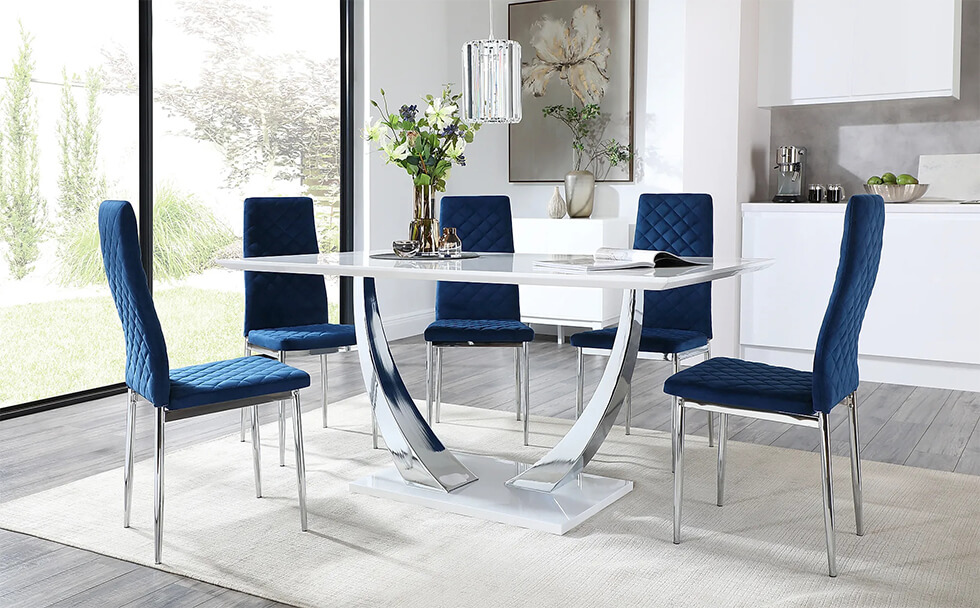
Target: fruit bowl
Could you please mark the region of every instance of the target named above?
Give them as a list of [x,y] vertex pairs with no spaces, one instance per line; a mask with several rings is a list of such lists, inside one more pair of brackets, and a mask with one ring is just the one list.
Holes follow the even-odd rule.
[[889,184],[864,184],[865,191],[870,194],[876,194],[881,195],[885,203],[906,203],[914,201],[922,197],[929,188],[929,184],[909,184],[905,185]]

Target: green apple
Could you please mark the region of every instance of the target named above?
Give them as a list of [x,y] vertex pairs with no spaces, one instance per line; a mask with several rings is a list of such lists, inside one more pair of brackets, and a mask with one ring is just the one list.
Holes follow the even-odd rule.
[[897,184],[897,179],[894,173],[889,172],[885,172],[887,173],[882,174],[881,178],[883,183],[890,184]]
[[879,185],[883,183],[883,181],[881,177],[877,176],[872,176],[867,180],[867,184],[872,185]]
[[897,177],[897,185],[909,185],[918,184],[918,180],[913,176],[909,174],[902,174]]

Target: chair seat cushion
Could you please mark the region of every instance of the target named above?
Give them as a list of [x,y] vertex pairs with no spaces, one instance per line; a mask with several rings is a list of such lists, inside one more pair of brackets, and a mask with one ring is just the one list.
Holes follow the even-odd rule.
[[447,342],[458,343],[520,343],[532,341],[535,333],[531,327],[517,320],[484,320],[462,319],[442,319],[434,322],[428,326],[424,333],[425,340],[429,342],[443,343]]
[[301,389],[310,386],[310,376],[305,372],[264,356],[251,356],[184,367],[170,370],[170,396],[169,409],[180,409]]
[[[641,335],[639,350],[643,352],[649,352],[671,354],[684,352],[707,345],[709,339],[702,333],[694,331],[652,328],[643,328]],[[574,347],[585,348],[611,349],[616,335],[616,327],[577,333],[570,337],[570,342]]]
[[313,350],[356,345],[355,328],[350,325],[326,324],[317,324],[291,327],[250,330],[247,337],[250,344],[271,350],[280,351]]
[[718,357],[713,358],[672,375],[664,382],[664,392],[694,402],[733,406],[756,410],[807,415],[814,415],[812,392],[812,373],[804,371],[738,359]]

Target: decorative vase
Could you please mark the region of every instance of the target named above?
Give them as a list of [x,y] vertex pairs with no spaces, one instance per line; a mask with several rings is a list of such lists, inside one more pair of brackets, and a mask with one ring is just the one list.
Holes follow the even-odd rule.
[[589,218],[593,211],[595,184],[595,177],[593,173],[586,171],[571,171],[565,175],[565,195],[568,215],[572,218]]
[[459,257],[462,252],[462,243],[457,234],[455,227],[444,227],[442,239],[439,244],[439,254],[443,257]]
[[552,197],[548,206],[548,212],[550,217],[554,219],[562,219],[566,214],[566,203],[559,191],[559,187],[556,186]]
[[433,255],[437,254],[440,238],[438,220],[434,218],[435,198],[435,188],[431,186],[425,186],[415,185],[414,190],[413,218],[409,228],[409,236],[410,240],[419,242],[419,255]]

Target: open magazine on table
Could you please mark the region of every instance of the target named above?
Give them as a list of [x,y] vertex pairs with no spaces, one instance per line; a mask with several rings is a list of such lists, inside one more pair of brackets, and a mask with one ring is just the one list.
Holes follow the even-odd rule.
[[594,255],[553,255],[546,259],[533,262],[536,269],[560,270],[567,272],[589,272],[613,270],[646,269],[696,266],[709,264],[709,262],[683,257],[664,251],[643,250],[602,247],[597,250]]

